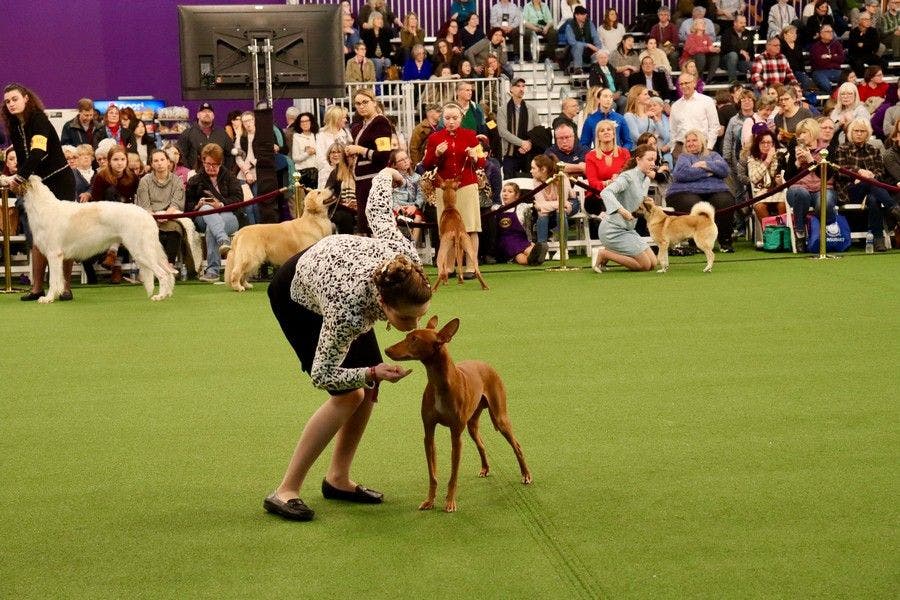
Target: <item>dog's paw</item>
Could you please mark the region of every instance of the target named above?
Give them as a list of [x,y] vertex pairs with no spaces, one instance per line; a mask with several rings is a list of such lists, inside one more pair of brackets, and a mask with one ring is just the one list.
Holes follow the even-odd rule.
[[430,499],[423,502],[419,505],[419,510],[429,510],[433,508],[434,504],[433,499]]
[[525,485],[531,484],[533,481],[532,475],[529,473],[527,473],[523,475],[522,479],[522,483]]
[[707,273],[712,271],[712,266],[710,265],[703,269],[703,272]]
[[661,268],[657,270],[657,273],[666,273],[668,269],[666,266],[665,268]]
[[444,507],[444,512],[451,513],[457,511],[457,505],[455,500],[446,500]]
[[48,294],[39,298],[38,298],[37,302],[41,304],[48,304],[53,303],[55,299],[52,295]]
[[480,471],[478,476],[484,478],[482,477],[487,477],[489,474],[489,468],[482,468]]

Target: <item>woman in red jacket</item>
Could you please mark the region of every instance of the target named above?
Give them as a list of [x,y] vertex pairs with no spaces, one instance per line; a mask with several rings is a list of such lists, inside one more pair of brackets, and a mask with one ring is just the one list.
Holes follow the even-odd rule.
[[[456,208],[460,213],[477,255],[478,251],[478,234],[481,230],[481,220],[477,178],[475,170],[485,165],[485,158],[478,140],[474,131],[460,127],[464,111],[457,103],[447,103],[443,110],[443,129],[434,132],[428,137],[423,166],[427,170],[437,167],[438,176],[445,180],[455,179],[458,184],[456,195]],[[442,191],[439,187],[435,192],[438,223],[443,210]],[[474,277],[474,265],[467,265],[466,278]]]
[[[594,149],[588,152],[585,158],[585,173],[589,185],[600,192],[622,171],[624,166],[631,156],[627,149],[616,144],[616,122],[608,120],[604,120],[599,122],[596,128]],[[598,195],[591,195],[585,198],[585,211],[591,214],[599,214],[603,209],[603,204]],[[592,237],[596,236],[598,222],[592,219],[589,225]]]

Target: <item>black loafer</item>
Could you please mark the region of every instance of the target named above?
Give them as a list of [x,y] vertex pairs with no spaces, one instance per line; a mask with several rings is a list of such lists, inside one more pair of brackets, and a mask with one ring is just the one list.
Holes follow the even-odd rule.
[[314,511],[307,506],[301,499],[296,498],[285,501],[278,498],[274,492],[266,497],[263,504],[265,510],[269,513],[277,515],[289,520],[306,521],[312,520],[314,516]]
[[377,504],[383,502],[383,495],[380,491],[373,490],[357,485],[355,491],[346,491],[335,488],[323,478],[322,487],[322,493],[324,498],[334,500],[341,500],[351,502],[367,504]]
[[22,301],[35,301],[45,295],[45,293],[43,290],[39,292],[30,292],[21,296],[20,299]]
[[64,291],[60,294],[58,299],[61,301],[69,301],[73,300],[73,295],[71,291],[69,290],[65,290],[67,291]]

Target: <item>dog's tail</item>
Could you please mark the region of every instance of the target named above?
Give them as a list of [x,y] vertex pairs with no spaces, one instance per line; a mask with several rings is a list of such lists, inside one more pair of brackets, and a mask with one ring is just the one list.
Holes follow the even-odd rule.
[[690,215],[705,215],[711,220],[715,220],[715,209],[709,202],[703,201],[699,201],[691,208]]

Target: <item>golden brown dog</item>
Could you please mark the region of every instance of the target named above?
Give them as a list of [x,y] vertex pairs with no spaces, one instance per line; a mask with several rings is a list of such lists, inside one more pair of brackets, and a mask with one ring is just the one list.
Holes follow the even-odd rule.
[[328,217],[327,206],[335,200],[329,190],[312,190],[305,196],[303,214],[298,218],[276,224],[258,224],[245,227],[239,230],[233,239],[225,270],[225,279],[235,291],[240,292],[253,287],[247,280],[249,274],[255,273],[264,262],[279,266],[301,251],[309,247],[332,232],[332,224]]
[[477,255],[470,237],[465,228],[462,217],[456,207],[456,189],[458,184],[456,180],[443,180],[438,183],[443,190],[442,199],[444,207],[439,221],[440,245],[436,260],[438,275],[432,289],[436,290],[443,283],[447,283],[449,274],[456,269],[459,284],[463,284],[463,262],[464,256],[474,268],[474,272],[484,290],[489,289],[479,269]]
[[657,272],[666,272],[668,268],[668,250],[669,246],[692,237],[697,247],[705,253],[708,262],[702,272],[710,272],[714,262],[713,248],[717,238],[718,230],[714,220],[716,211],[712,205],[704,201],[698,202],[692,207],[689,215],[669,216],[650,198],[646,198],[636,212],[645,216],[651,237],[657,243],[659,248],[657,257],[660,267]]
[[444,508],[445,512],[454,512],[456,507],[458,471],[460,463],[463,431],[467,428],[478,449],[481,461],[480,477],[487,477],[489,469],[483,442],[479,433],[479,418],[483,409],[487,408],[495,429],[499,430],[512,447],[520,468],[523,484],[531,484],[532,477],[524,458],[521,448],[512,431],[507,411],[506,391],[500,375],[486,362],[470,360],[454,364],[446,347],[459,328],[459,319],[450,320],[440,331],[436,331],[437,317],[433,315],[425,328],[410,331],[403,340],[385,350],[386,355],[395,360],[419,360],[425,365],[428,381],[423,394],[421,413],[425,432],[425,449],[429,475],[429,487],[427,499],[418,507],[421,511],[433,508],[437,487],[434,433],[438,423],[450,428],[452,441],[451,472]]

